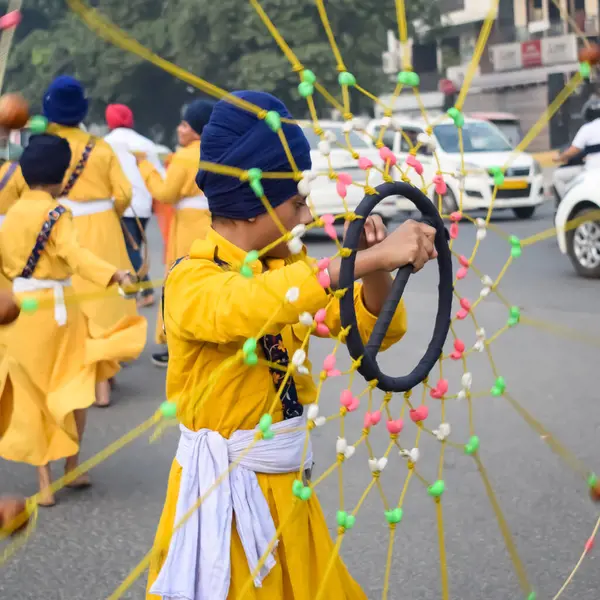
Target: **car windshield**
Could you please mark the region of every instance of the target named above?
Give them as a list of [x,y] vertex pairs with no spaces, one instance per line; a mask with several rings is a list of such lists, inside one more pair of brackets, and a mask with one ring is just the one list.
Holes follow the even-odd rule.
[[494,123],[511,144],[515,148],[522,139],[521,129],[519,123],[517,122],[505,120],[506,121],[498,121],[494,122]]
[[[358,134],[352,131],[349,134],[349,139],[353,148],[358,149],[363,149],[370,148],[369,144]],[[310,145],[311,150],[317,150],[320,139],[319,137],[312,128],[305,127],[303,130],[306,137]],[[344,134],[342,127],[330,126],[326,126],[322,128],[326,131],[329,131],[335,134],[338,142],[344,146],[346,146]]]
[[[463,124],[462,133],[464,148],[464,153],[487,152],[499,152],[513,150],[509,142],[495,125],[487,122],[467,122]],[[458,133],[458,129],[452,124],[441,124],[433,128],[436,137],[442,149],[448,153],[460,153]]]

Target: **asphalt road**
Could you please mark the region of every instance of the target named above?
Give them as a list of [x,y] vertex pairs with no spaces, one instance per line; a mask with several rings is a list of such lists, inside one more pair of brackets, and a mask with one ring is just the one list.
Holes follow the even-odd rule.
[[[24,549],[3,566],[0,575],[0,598],[22,600],[101,600],[110,594],[150,548],[164,497],[168,472],[178,437],[173,429],[152,445],[146,434],[92,471],[94,487],[81,493],[61,492],[57,506],[41,512],[37,531]],[[600,473],[599,439],[600,419],[596,373],[600,327],[598,304],[600,282],[579,280],[552,238],[525,249],[522,256],[512,264],[499,289],[528,316],[585,334],[587,339],[574,340],[522,324],[501,336],[492,346],[493,356],[511,394],[587,465]],[[538,599],[552,598],[574,566],[598,516],[598,506],[590,503],[584,483],[552,453],[544,440],[527,425],[505,399],[487,396],[474,400],[474,423],[481,442],[481,456]],[[444,472],[446,490],[443,500],[450,597],[456,600],[503,600],[524,598],[474,462],[459,449],[447,448]],[[419,600],[441,599],[435,508],[423,485],[413,479],[406,495],[403,520],[397,532],[389,598]],[[150,365],[151,342],[141,359],[120,373],[112,407],[107,410],[91,409],[84,456],[90,456],[150,416],[164,397],[164,372]],[[343,543],[342,553],[351,571],[372,599],[381,598],[388,536],[380,497],[373,489],[358,513],[356,524]],[[406,295],[410,330],[403,342],[380,357],[383,370],[391,374],[403,374],[413,367],[429,340],[437,298],[435,266],[431,265],[410,280]],[[344,486],[347,508],[352,508],[371,479],[365,449],[362,445],[345,470]],[[594,550],[563,597],[578,600],[599,599],[598,551]],[[510,252],[508,242],[490,231],[474,263],[483,271],[495,278]],[[0,462],[0,489],[30,495],[37,489],[34,468]],[[493,222],[507,232],[523,238],[551,227],[552,206],[545,206],[533,220],[520,222],[499,213]],[[318,475],[334,460],[337,421],[333,421],[313,435]],[[479,323],[490,335],[505,323],[508,310],[492,295],[475,310]],[[406,473],[404,460],[393,452],[381,481],[392,502],[397,502]],[[461,444],[467,440],[467,403],[449,400],[446,419],[452,426],[451,439]],[[338,479],[332,476],[320,485],[317,492],[333,532],[338,504]],[[423,443],[419,471],[429,482],[435,479],[440,443],[428,436]],[[484,354],[469,359],[474,391],[489,390],[494,380]],[[322,414],[334,414],[343,382],[334,379],[326,384],[322,404]],[[475,228],[462,224],[457,249],[465,254],[472,248]],[[481,285],[472,273],[457,287],[462,294],[474,300]],[[329,254],[332,246],[319,235],[308,242],[313,255]],[[362,416],[348,418],[346,436],[351,442],[359,439]],[[461,372],[455,363],[444,369],[452,391],[458,392]],[[476,341],[473,324],[465,322],[458,325],[458,333],[469,347]],[[151,230],[155,276],[161,276],[158,232]],[[312,344],[313,361],[318,365],[332,345],[317,341]],[[372,440],[376,455],[387,445],[382,425]],[[408,421],[400,441],[411,448],[416,427]],[[145,575],[130,589],[127,598],[143,598]],[[440,422],[439,409],[429,401],[432,408],[428,422],[432,428]],[[153,323],[154,310],[146,312]],[[393,400],[397,412],[400,399]]]

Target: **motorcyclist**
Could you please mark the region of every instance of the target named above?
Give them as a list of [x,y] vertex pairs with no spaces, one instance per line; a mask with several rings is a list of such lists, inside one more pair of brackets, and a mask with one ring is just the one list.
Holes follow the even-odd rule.
[[556,163],[573,163],[575,159],[581,159],[585,157],[584,165],[586,169],[600,169],[600,97],[594,93],[585,104],[582,110],[585,121],[575,136],[571,145],[554,159]]

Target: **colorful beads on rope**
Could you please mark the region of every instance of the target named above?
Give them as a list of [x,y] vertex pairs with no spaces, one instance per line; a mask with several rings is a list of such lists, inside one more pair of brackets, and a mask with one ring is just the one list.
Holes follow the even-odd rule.
[[513,258],[517,258],[521,256],[522,252],[522,248],[520,239],[517,236],[511,235],[509,239],[511,246],[511,255]]
[[258,362],[258,357],[256,352],[257,346],[257,340],[253,338],[249,338],[244,342],[242,350],[245,364],[249,366],[255,366]]
[[295,480],[292,485],[292,492],[294,496],[303,501],[309,500],[312,495],[312,490],[309,486],[305,486],[301,480]]
[[259,252],[255,250],[251,250],[253,251],[248,252],[244,259],[244,262],[240,269],[240,273],[247,278],[252,278],[253,274],[252,268],[251,268],[250,264],[257,261],[259,258]]
[[175,418],[176,414],[177,407],[175,402],[171,401],[163,401],[160,406],[160,411],[163,417],[170,419]]
[[265,122],[274,133],[278,132],[281,128],[281,118],[280,114],[276,111],[268,111],[265,117]]
[[354,75],[349,72],[345,71],[338,74],[338,83],[342,86],[347,86],[352,87],[356,85],[356,79]]
[[465,454],[472,455],[476,453],[479,448],[480,442],[478,436],[471,436],[467,444],[465,444],[464,449]]
[[48,121],[45,116],[37,115],[31,118],[28,125],[29,129],[33,135],[39,135],[45,133],[48,127]]
[[428,492],[429,495],[435,498],[440,498],[443,494],[445,490],[445,482],[442,480],[438,480],[430,486],[429,485]]
[[589,79],[591,75],[591,67],[589,63],[587,62],[580,62],[579,65],[579,72],[582,78],[587,79]]
[[307,69],[301,72],[301,82],[298,86],[298,91],[301,97],[306,98],[311,97],[314,93],[314,84],[316,81],[316,77],[314,73],[310,70]]
[[22,312],[29,314],[33,314],[38,310],[39,306],[39,302],[37,298],[28,297],[30,298],[24,298],[20,303],[20,307]]
[[0,17],[0,30],[4,30],[14,28],[18,26],[22,19],[22,15],[20,10],[13,10]]
[[418,74],[412,71],[406,71],[401,71],[399,74],[398,72],[397,81],[399,84],[414,88],[419,86],[420,82],[420,78]]
[[492,396],[496,397],[500,396],[504,393],[506,386],[505,379],[501,376],[497,377],[493,386],[490,392]]
[[262,170],[258,168],[250,168],[247,172],[250,187],[253,190],[257,197],[262,198],[264,195],[264,190],[261,182],[262,174]]
[[354,515],[349,514],[345,511],[341,510],[338,510],[336,516],[337,523],[340,529],[344,532],[352,529],[355,523],[356,519]]
[[272,416],[269,414],[265,414],[260,418],[258,427],[264,440],[270,440],[274,438],[274,433],[272,430]]
[[403,510],[398,507],[384,512],[387,523],[391,525],[395,525],[401,522],[403,515]]
[[464,123],[464,116],[462,112],[455,107],[451,107],[447,112],[448,115],[452,120],[455,126],[459,129],[463,127]]
[[504,181],[504,173],[501,168],[497,167],[490,167],[489,172],[492,177],[494,181],[494,185],[499,187],[503,185]]
[[507,323],[508,327],[513,327],[519,323],[520,321],[520,311],[519,307],[515,306],[512,306],[509,311],[509,317]]

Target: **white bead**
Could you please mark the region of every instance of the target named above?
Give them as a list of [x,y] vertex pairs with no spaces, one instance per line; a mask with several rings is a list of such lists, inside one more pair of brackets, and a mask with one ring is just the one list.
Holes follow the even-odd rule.
[[488,275],[484,275],[481,279],[482,286],[491,287],[493,286],[493,281]]
[[292,287],[288,289],[288,290],[285,297],[286,301],[292,303],[296,302],[299,298],[299,294],[300,292],[298,287]]
[[303,248],[303,244],[300,238],[294,237],[292,239],[287,242],[287,245],[289,250],[292,255],[296,255],[301,253]]
[[353,131],[354,129],[354,125],[352,120],[348,120],[343,123],[342,129],[344,133],[349,133]]
[[418,134],[417,138],[417,142],[433,150],[437,146],[435,141],[432,137],[427,134],[423,132],[422,132]]
[[410,450],[409,455],[409,459],[410,459],[412,463],[417,463],[420,457],[420,452],[418,448],[414,448]]
[[476,232],[476,239],[480,241],[481,241],[486,238],[487,233],[486,229],[478,229]]
[[319,412],[319,408],[317,404],[312,404],[307,407],[307,416],[308,420],[315,420],[318,416]]
[[486,335],[486,333],[484,328],[480,328],[476,330],[476,334],[477,338],[484,339],[485,339]]
[[462,400],[466,398],[466,394],[465,390],[460,390],[457,395],[457,399]]
[[435,433],[438,440],[442,441],[446,439],[450,434],[451,432],[451,428],[449,424],[447,423],[441,423],[439,427]]
[[292,364],[296,367],[303,365],[306,359],[306,353],[303,349],[299,349],[297,350],[296,350],[292,358]]
[[302,175],[303,179],[305,179],[310,182],[315,180],[318,176],[319,175],[315,172],[310,170],[305,170],[307,171],[303,171]]
[[466,389],[470,389],[472,385],[472,379],[473,381],[472,375],[470,372],[466,372],[462,375],[461,379],[461,383],[462,387]]
[[345,449],[344,453],[343,453],[346,459],[350,459],[354,454],[356,450],[356,449],[354,446],[350,445]]
[[295,237],[300,238],[304,236],[307,230],[306,225],[302,224],[298,224],[291,230],[291,234]]
[[479,352],[483,352],[484,348],[484,341],[482,340],[478,340],[474,345],[473,349]]
[[298,191],[299,194],[304,197],[308,197],[309,196],[311,192],[311,188],[310,183],[309,181],[305,179],[301,179],[298,183],[297,187]]
[[482,218],[476,218],[475,224],[476,222],[476,227],[481,229],[486,227],[486,223],[484,219]]
[[300,315],[299,320],[299,322],[303,325],[308,327],[312,325],[313,323],[313,317],[310,313],[306,312],[304,312]]
[[329,141],[330,142],[334,142],[337,140],[337,136],[336,135],[333,131],[329,130],[326,130],[324,133],[325,140]]
[[329,142],[324,140],[323,140],[318,143],[318,149],[320,153],[324,156],[329,156],[331,152],[331,147]]
[[336,442],[336,453],[339,454],[343,454],[347,448],[348,447],[346,439],[338,437],[337,441]]
[[369,459],[368,463],[370,469],[372,473],[378,473],[382,471],[387,464],[388,460],[386,457],[383,457],[379,459]]
[[491,290],[492,289],[488,287],[484,287],[480,292],[480,297],[484,298],[488,296],[490,294]]
[[384,116],[381,120],[381,126],[387,128],[391,126],[392,124],[392,118],[389,116]]
[[327,420],[326,417],[322,416],[320,416],[315,419],[314,420],[315,426],[317,427],[321,427],[325,424]]
[[298,373],[304,375],[309,375],[309,370],[303,365],[299,367],[298,366],[297,371]]

